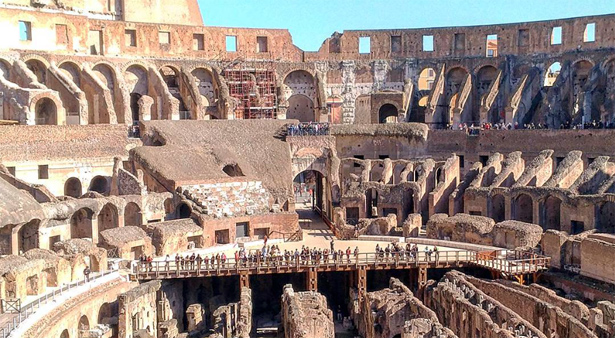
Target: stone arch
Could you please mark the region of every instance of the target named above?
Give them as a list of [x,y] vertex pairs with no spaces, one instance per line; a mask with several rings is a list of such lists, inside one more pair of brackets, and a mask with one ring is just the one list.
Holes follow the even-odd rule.
[[92,72],[106,87],[109,91],[112,99],[114,111],[116,112],[117,122],[121,124],[128,122],[123,111],[125,110],[124,97],[121,90],[118,85],[121,81],[118,81],[116,68],[112,65],[105,62],[99,62],[92,67]]
[[49,65],[46,61],[39,59],[41,58],[36,58],[32,57],[24,62],[29,70],[36,76],[38,82],[42,84],[47,84],[47,72]]
[[[185,112],[187,109],[185,106],[180,90],[180,71],[176,67],[169,65],[163,65],[159,70],[159,72],[168,89],[170,94],[179,101],[179,111]],[[186,115],[180,115],[180,119],[186,117]]]
[[216,103],[219,93],[218,85],[216,83],[214,73],[210,70],[206,68],[196,68],[191,71],[191,75],[193,76],[198,88],[200,95],[202,99],[202,105],[206,107],[211,106],[216,106]]
[[90,323],[88,318],[86,315],[82,315],[79,320],[78,324],[78,328],[80,332],[80,337],[82,331],[89,331],[90,329]]
[[225,172],[228,176],[233,177],[238,177],[245,176],[238,164],[228,164],[223,167],[223,172]]
[[384,165],[382,161],[372,161],[372,164],[369,177],[371,182],[378,182],[382,180],[383,178]]
[[64,196],[68,196],[76,198],[78,198],[83,194],[81,181],[77,178],[75,177],[71,177],[65,182],[64,189]]
[[124,218],[125,226],[142,226],[142,214],[141,209],[137,204],[133,202],[130,202],[125,206],[124,211]]
[[379,109],[378,115],[378,119],[379,123],[397,123],[398,113],[398,108],[394,105],[390,103],[387,103],[382,105]]
[[572,71],[573,84],[575,88],[582,89],[585,85],[589,79],[590,72],[594,65],[591,61],[583,59],[574,62],[571,67]]
[[39,236],[40,220],[33,220],[21,226],[18,231],[18,252],[23,253],[35,248],[39,248]]
[[597,214],[597,222],[596,230],[599,232],[611,233],[615,233],[615,202],[609,201],[602,203],[599,207]]
[[108,178],[104,176],[98,175],[93,178],[88,189],[90,191],[94,191],[104,195],[108,193],[109,189],[109,182]]
[[174,209],[173,200],[172,198],[166,198],[164,202],[165,214],[167,214],[167,215],[172,213]]
[[496,222],[501,222],[505,220],[505,199],[503,195],[499,194],[496,194],[492,196],[491,201],[490,215],[495,221]]
[[55,101],[49,97],[41,97],[33,103],[35,115],[35,121],[36,125],[58,125],[58,107]]
[[293,185],[299,185],[304,184],[306,191],[312,190],[313,196],[314,207],[318,207],[322,211],[323,206],[325,183],[325,177],[320,170],[312,169],[308,169],[298,173],[293,179]]
[[464,80],[468,73],[467,69],[461,66],[457,66],[452,68],[447,72],[446,79],[446,93],[449,98],[451,97],[459,91]]
[[439,183],[444,181],[444,180],[442,168],[441,166],[437,168],[436,167],[434,178],[434,186],[437,186]]
[[192,213],[192,209],[187,203],[183,202],[177,206],[177,217],[181,219],[183,219],[190,218],[190,217]]
[[71,238],[93,238],[93,234],[92,221],[94,212],[88,208],[81,208],[74,213],[71,217],[70,222],[70,234]]
[[314,122],[316,119],[315,115],[314,104],[312,100],[308,96],[301,94],[296,94],[291,96],[288,100],[288,108],[286,114],[286,119],[295,119],[301,122]]
[[487,94],[489,89],[495,80],[498,74],[498,69],[491,65],[485,65],[476,72],[478,97],[480,98],[484,95]]
[[66,75],[79,87],[81,87],[81,67],[75,63],[71,61],[65,61],[60,64],[58,68]]
[[117,80],[116,79],[116,72],[114,68],[110,65],[103,62],[95,64],[92,70],[96,75],[106,86],[111,92],[113,96],[114,91]]
[[175,67],[171,65],[163,65],[159,70],[160,73],[167,87],[172,88],[179,88],[179,81],[180,71]]
[[118,311],[118,306],[117,302],[109,303],[110,302],[106,302],[101,305],[98,312],[97,323],[98,324],[108,325],[112,323],[114,317],[117,315]]
[[529,223],[533,223],[533,200],[531,196],[527,194],[523,193],[518,195],[515,199],[514,208],[514,219],[523,222]]
[[313,74],[305,70],[295,70],[288,73],[284,78],[283,84],[284,98],[289,99],[293,96],[299,94],[303,95],[309,98],[314,103],[316,95],[315,84],[315,78]]
[[137,93],[131,93],[130,96],[130,107],[133,123],[137,124],[140,119],[139,109],[139,105],[138,103],[142,96],[141,94]]
[[0,58],[0,72],[3,76],[6,79],[10,81],[11,77],[10,78],[11,73],[10,72],[11,68],[11,64],[9,61]]
[[546,197],[543,203],[543,223],[542,225],[544,230],[554,229],[555,230],[561,230],[561,206],[562,200],[554,196],[551,195]]
[[70,338],[70,337],[69,333],[67,329],[64,329],[60,335],[60,338]]
[[405,169],[407,164],[403,163],[399,163],[399,162],[393,164],[393,184],[398,184],[402,182],[402,173]]
[[141,95],[147,95],[149,82],[147,69],[143,66],[139,64],[133,64],[126,68],[124,79],[128,89],[129,87],[129,93],[137,93]]
[[118,221],[119,215],[118,210],[116,206],[108,202],[101,210],[98,215],[97,220],[98,220],[99,236],[100,238],[100,232],[105,231],[103,230],[111,229],[119,227],[119,219]]
[[561,71],[562,66],[561,62],[557,61],[556,61],[552,63],[551,63],[549,67],[545,70],[544,83],[544,87],[549,87],[553,85],[557,79]]
[[432,88],[437,74],[434,68],[430,67],[426,67],[420,72],[418,80],[418,86],[417,86],[419,91],[425,90],[430,91]]

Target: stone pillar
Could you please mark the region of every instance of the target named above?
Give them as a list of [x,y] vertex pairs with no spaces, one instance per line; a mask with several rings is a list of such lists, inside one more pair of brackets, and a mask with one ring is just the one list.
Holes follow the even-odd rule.
[[239,276],[240,282],[240,289],[244,288],[250,288],[250,276],[247,271],[242,271]]
[[410,289],[413,290],[422,290],[425,286],[427,282],[427,268],[425,267],[418,267],[420,268],[415,268],[410,270]]
[[317,292],[318,288],[318,280],[317,271],[315,267],[310,267],[307,272],[307,280],[306,282],[307,290]]
[[358,299],[360,305],[362,301],[365,296],[367,288],[367,273],[366,266],[359,266],[358,270],[355,272],[357,272],[357,276],[356,280]]
[[203,329],[204,324],[204,320],[203,315],[204,313],[202,304],[192,304],[186,309],[186,314],[188,322],[188,332],[199,331]]
[[425,267],[419,267],[418,272],[418,289],[417,294],[422,294],[427,283],[427,268]]

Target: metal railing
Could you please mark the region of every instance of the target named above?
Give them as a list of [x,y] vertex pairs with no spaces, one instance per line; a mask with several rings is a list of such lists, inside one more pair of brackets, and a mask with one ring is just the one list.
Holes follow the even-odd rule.
[[487,259],[476,251],[457,250],[457,251],[412,252],[406,251],[402,253],[364,253],[345,255],[332,254],[324,255],[270,255],[266,256],[258,255],[239,259],[231,258],[224,259],[220,256],[198,260],[163,261],[143,262],[136,261],[132,266],[132,271],[138,279],[179,278],[189,275],[238,275],[244,273],[265,273],[272,270],[279,272],[289,272],[311,268],[319,268],[325,270],[339,270],[358,269],[359,265],[375,268],[382,268],[388,265],[391,268],[407,268],[422,265],[450,265],[460,266],[466,264],[471,264],[516,275],[534,272],[548,268],[550,257],[535,255],[529,258],[514,259],[516,253],[510,256]]
[[117,270],[109,270],[96,273],[92,273],[88,280],[85,279],[70,283],[56,290],[47,293],[35,300],[22,307],[12,320],[0,328],[0,338],[6,338],[22,323],[32,315],[43,305],[44,305],[51,300],[52,301],[64,293],[81,285],[84,285],[116,271]]
[[219,258],[198,261],[186,260],[178,262],[174,260],[146,262],[135,262],[132,267],[133,272],[139,278],[157,278],[162,276],[173,277],[187,272],[201,274],[239,274],[246,271],[258,272],[262,269],[275,268],[309,268],[313,267],[320,268],[342,268],[346,269],[363,265],[379,266],[388,265],[401,267],[409,265],[452,263],[468,262],[476,259],[476,252],[470,251],[439,251],[430,253],[424,252],[404,252],[404,254],[396,253],[364,253],[345,255],[332,254],[324,255],[291,255],[287,256],[281,255],[269,256],[255,255],[251,258],[245,258],[237,260],[230,258],[225,259]]
[[509,275],[515,275],[531,273],[546,269],[550,266],[550,257],[540,255],[533,253],[521,251],[507,251],[503,256],[498,254],[499,251],[493,251],[489,252],[477,252],[475,264],[492,270],[496,270]]

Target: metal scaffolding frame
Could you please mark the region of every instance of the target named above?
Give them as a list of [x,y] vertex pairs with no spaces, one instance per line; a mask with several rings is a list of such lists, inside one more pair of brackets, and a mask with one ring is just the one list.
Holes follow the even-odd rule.
[[239,101],[235,110],[235,119],[275,119],[277,115],[277,107],[276,76],[274,64],[270,61],[258,62],[260,61],[254,61],[250,62],[232,62],[229,66],[224,69],[223,74],[229,88],[229,95]]

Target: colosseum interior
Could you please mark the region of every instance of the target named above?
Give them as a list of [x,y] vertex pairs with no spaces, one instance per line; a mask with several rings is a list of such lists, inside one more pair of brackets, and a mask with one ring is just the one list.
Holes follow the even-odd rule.
[[174,338],[178,337],[393,338],[614,338],[615,330],[615,164],[612,158],[615,134],[615,14],[535,22],[467,27],[346,31],[330,35],[316,52],[296,48],[288,30],[205,27],[196,0],[156,0],[148,8],[138,1],[0,0],[3,36],[0,51],[0,338]]

